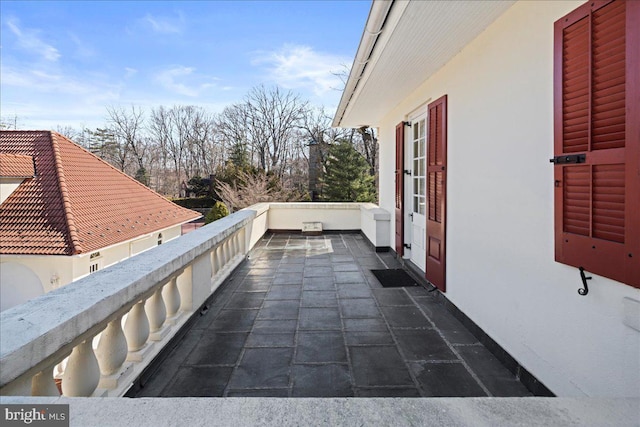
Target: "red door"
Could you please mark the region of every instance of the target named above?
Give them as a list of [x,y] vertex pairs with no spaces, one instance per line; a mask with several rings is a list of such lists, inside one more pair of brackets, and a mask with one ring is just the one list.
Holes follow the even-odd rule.
[[395,247],[397,255],[401,257],[403,255],[404,233],[403,210],[404,186],[404,129],[404,122],[400,122],[396,127],[396,157],[395,180]]
[[439,289],[444,292],[446,288],[445,284],[446,236],[446,155],[447,99],[446,95],[428,105],[428,143],[427,166],[427,208],[426,241],[426,278]]

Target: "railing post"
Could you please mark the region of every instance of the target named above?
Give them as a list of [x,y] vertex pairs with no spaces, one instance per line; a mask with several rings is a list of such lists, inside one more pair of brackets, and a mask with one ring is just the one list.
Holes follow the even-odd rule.
[[73,349],[66,366],[62,379],[62,391],[64,396],[75,397],[88,397],[95,391],[99,383],[100,377],[100,372],[98,362],[92,348],[92,339],[87,339]]
[[145,308],[149,322],[150,332],[153,333],[158,332],[162,327],[166,319],[166,310],[162,296],[162,289],[160,286],[145,303]]
[[96,355],[99,365],[101,374],[104,376],[112,375],[122,366],[126,359],[128,350],[127,343],[121,324],[121,316],[116,319],[111,321],[101,335],[96,351]]
[[54,364],[40,372],[35,375],[32,380],[31,396],[59,396],[60,394],[58,389],[53,378]]
[[179,312],[181,303],[181,299],[179,291],[177,285],[177,277],[172,277],[168,283],[163,287],[162,294],[164,301],[166,309],[166,314],[168,319],[174,318]]
[[124,331],[126,337],[128,349],[129,352],[135,352],[141,349],[146,343],[149,336],[149,323],[144,308],[144,301],[140,301],[134,305],[128,314],[125,324]]

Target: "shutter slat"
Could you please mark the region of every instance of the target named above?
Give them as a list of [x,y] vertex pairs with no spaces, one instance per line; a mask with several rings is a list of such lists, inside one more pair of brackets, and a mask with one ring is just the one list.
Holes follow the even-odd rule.
[[564,194],[563,217],[563,228],[565,232],[583,235],[589,235],[590,185],[590,177],[589,166],[574,166],[572,167],[564,167]]
[[[624,243],[625,235],[625,197],[625,169],[623,164],[609,164],[605,165],[593,165],[593,210],[592,214],[593,228],[593,236],[599,238],[620,243]],[[613,203],[609,201],[612,195],[618,196],[618,203]]]

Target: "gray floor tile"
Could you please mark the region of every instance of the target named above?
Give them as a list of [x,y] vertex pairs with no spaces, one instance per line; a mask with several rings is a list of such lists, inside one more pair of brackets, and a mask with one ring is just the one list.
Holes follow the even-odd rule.
[[416,377],[425,397],[471,397],[486,396],[486,394],[461,363],[441,363],[415,362],[409,364],[410,368]]
[[268,291],[271,285],[271,278],[252,278],[246,277],[237,288],[237,292],[264,292]]
[[373,296],[371,289],[367,284],[337,284],[338,296],[343,299],[356,298],[372,298]]
[[304,330],[341,330],[342,326],[339,313],[338,308],[312,308],[304,307],[300,309],[299,324],[299,329]]
[[334,272],[335,283],[367,283],[363,275],[359,272],[346,271],[348,272]]
[[[144,386],[136,396],[188,396],[343,397],[355,395],[365,397],[470,396],[485,395],[475,375],[493,396],[528,396],[528,392],[441,303],[442,296],[421,287],[384,289],[371,272],[370,268],[382,268],[382,260],[390,268],[399,268],[400,264],[391,253],[376,253],[361,235],[350,234],[304,237],[297,234],[277,234],[267,233],[251,253],[249,257],[216,292],[205,313],[195,315],[192,328],[147,377],[140,380]],[[462,364],[447,344],[453,345],[467,365]]]
[[432,327],[431,323],[425,317],[415,306],[405,306],[401,307],[380,307],[386,319],[391,327],[402,328],[427,328]]
[[263,306],[260,310],[257,318],[261,320],[271,319],[276,320],[297,319],[299,310],[299,300],[279,300],[273,301],[269,300],[264,302]]
[[261,320],[259,319],[255,321],[253,328],[253,333],[268,334],[278,334],[295,333],[297,326],[298,321],[294,320]]
[[348,366],[340,364],[330,364],[326,365],[294,365],[292,369],[293,385],[292,396],[297,397],[353,397],[353,391],[351,385],[351,379]]
[[414,387],[405,387],[401,388],[356,388],[356,396],[359,397],[420,397],[420,393],[418,389]]
[[198,343],[184,362],[188,365],[235,365],[239,357],[248,335],[247,333],[204,333],[201,337]]
[[325,277],[333,275],[333,270],[331,266],[315,266],[311,265],[309,266],[305,266],[304,271],[304,277]]
[[437,331],[430,329],[393,329],[392,332],[396,339],[400,349],[406,360],[422,361],[425,360],[457,360],[457,356],[453,353],[447,344],[440,336]]
[[346,350],[343,337],[341,332],[300,332],[298,335],[296,353],[294,363],[325,363],[329,362],[342,363],[347,363]]
[[247,347],[293,347],[295,340],[295,333],[262,333],[254,332],[249,335],[245,345]]
[[384,288],[380,289],[374,289],[373,293],[380,306],[414,306],[414,303],[404,290],[404,288]]
[[353,376],[357,387],[385,386],[415,386],[409,372],[398,351],[395,346],[376,346],[362,347],[348,346],[351,359]]
[[295,300],[301,298],[301,288],[297,286],[283,285],[273,285],[270,289],[266,296],[266,300]]
[[335,285],[332,277],[310,277],[303,279],[303,288],[306,292],[306,290],[319,290],[317,291],[326,290],[335,290]]
[[169,385],[162,391],[162,397],[221,397],[231,374],[233,368],[229,367],[189,366],[185,366],[180,368]]
[[356,345],[395,345],[393,338],[389,332],[354,331],[352,332],[348,331],[345,334],[346,343],[351,346]]
[[226,309],[221,311],[219,315],[211,322],[209,329],[221,332],[241,332],[250,331],[254,321],[259,311],[254,309],[246,310],[232,310]]
[[301,285],[303,276],[302,271],[298,273],[277,273],[273,280],[273,285]]
[[373,318],[380,317],[380,313],[374,300],[371,298],[369,299],[341,299],[339,302],[343,317],[348,318]]
[[343,319],[345,331],[358,331],[381,332],[387,332],[389,331],[386,324],[382,318],[358,318],[350,319],[347,318]]
[[357,264],[353,263],[341,263],[337,264],[333,264],[333,270],[336,272],[355,272],[359,271],[359,268]]
[[301,307],[337,307],[337,300],[335,291],[304,291],[302,294],[302,298]]
[[269,388],[286,387],[289,383],[289,372],[291,360],[293,353],[293,348],[246,348],[241,362],[233,373],[229,382],[229,389],[264,388]]
[[264,300],[266,292],[241,292],[239,293],[234,293],[226,304],[225,308],[232,309],[255,309],[260,308]]
[[229,390],[227,393],[227,397],[288,397],[289,393],[288,388],[282,388],[278,389],[243,389]]
[[468,346],[458,347],[457,350],[469,366],[476,374],[493,396],[501,397],[508,396],[531,396],[531,394],[522,383],[519,382],[512,373],[499,362],[485,347],[479,346]]

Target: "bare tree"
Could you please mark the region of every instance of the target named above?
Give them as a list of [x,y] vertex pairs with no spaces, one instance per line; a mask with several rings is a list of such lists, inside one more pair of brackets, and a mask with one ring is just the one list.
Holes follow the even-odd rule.
[[250,91],[246,99],[249,129],[251,136],[251,141],[258,154],[261,168],[266,171],[274,171],[280,178],[284,170],[280,167],[286,153],[286,145],[292,143],[293,132],[298,128],[308,109],[308,103],[302,100],[291,91],[283,92],[277,87],[267,89],[263,86],[258,86]]
[[142,109],[132,106],[129,112],[122,107],[111,106],[107,107],[108,121],[111,131],[121,148],[122,154],[122,170],[124,170],[124,161],[129,154],[133,155],[137,165],[136,176],[142,183],[147,184],[145,162],[145,156],[149,140],[143,137],[144,127],[144,117]]

